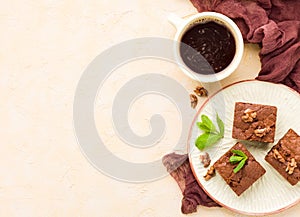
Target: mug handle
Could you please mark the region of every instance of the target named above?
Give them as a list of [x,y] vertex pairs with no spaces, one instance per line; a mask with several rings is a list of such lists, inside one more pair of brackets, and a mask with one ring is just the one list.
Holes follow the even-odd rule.
[[180,17],[173,13],[172,13],[168,15],[168,21],[177,29],[183,24],[184,20],[184,19]]

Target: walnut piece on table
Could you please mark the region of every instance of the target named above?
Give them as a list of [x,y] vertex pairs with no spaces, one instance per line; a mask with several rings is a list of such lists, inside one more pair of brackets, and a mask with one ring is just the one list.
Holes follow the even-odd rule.
[[193,109],[197,106],[198,100],[197,96],[193,94],[190,94],[190,100],[191,106]]
[[201,86],[197,86],[194,91],[195,94],[200,97],[204,97],[208,96],[208,92],[205,88]]

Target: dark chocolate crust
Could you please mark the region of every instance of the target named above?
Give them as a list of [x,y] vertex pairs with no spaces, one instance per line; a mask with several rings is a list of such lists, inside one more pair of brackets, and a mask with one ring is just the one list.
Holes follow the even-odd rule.
[[[273,146],[271,150],[266,154],[265,160],[275,169],[292,185],[296,185],[300,179],[300,168],[299,170],[300,164],[300,137],[296,132],[291,129],[289,129],[287,133],[281,138],[277,144]],[[292,174],[288,174],[286,170],[287,167],[292,158],[294,158],[297,164],[297,166]],[[280,161],[279,161],[278,157],[277,160],[274,155],[274,150],[277,150],[282,157],[284,158],[284,162]]]
[[[273,143],[274,141],[276,124],[277,110],[278,109],[274,106],[257,104],[238,102],[237,101],[235,105],[234,118],[232,134],[232,138],[243,140],[256,141],[268,143]],[[250,109],[256,112],[257,115],[253,122],[247,122],[247,123],[242,120],[242,117],[246,109]],[[254,131],[259,128],[261,129],[265,128],[269,129],[267,133],[263,137],[259,137],[255,135]]]
[[[262,176],[265,174],[266,170],[258,163],[250,152],[246,148],[242,143],[238,142],[217,161],[215,162],[214,166],[216,170],[222,177],[235,193],[239,196],[245,191]],[[233,172],[233,170],[238,164],[233,164],[229,162],[229,158],[234,154],[230,150],[241,150],[249,157],[242,169],[236,173]]]

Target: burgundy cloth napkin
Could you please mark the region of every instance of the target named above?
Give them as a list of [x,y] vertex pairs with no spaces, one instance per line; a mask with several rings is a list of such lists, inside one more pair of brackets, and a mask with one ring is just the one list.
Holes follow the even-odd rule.
[[197,211],[197,205],[201,205],[209,207],[220,206],[212,200],[203,190],[198,184],[191,170],[187,154],[182,155],[174,153],[172,153],[163,157],[163,163],[170,175],[175,179],[179,186],[183,194],[182,204],[181,209],[182,213],[186,213],[184,214],[195,212]]
[[[259,54],[262,66],[257,79],[277,83],[283,83],[300,92],[300,12],[300,0],[217,0],[190,0],[199,12],[208,11],[214,11],[224,14],[233,19],[240,29],[244,38],[245,42],[260,44],[261,50]],[[171,153],[163,157],[163,163],[168,171],[178,184],[183,194],[182,205],[181,209],[184,214],[195,212],[197,209],[197,205],[201,205],[209,207],[218,206],[203,190],[198,184],[194,177],[190,167],[187,155],[182,155]]]

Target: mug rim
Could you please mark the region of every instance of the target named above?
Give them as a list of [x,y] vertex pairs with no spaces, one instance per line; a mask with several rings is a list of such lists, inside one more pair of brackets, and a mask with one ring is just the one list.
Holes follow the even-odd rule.
[[[202,12],[191,16],[187,18],[182,19],[182,21],[177,27],[177,31],[175,36],[175,40],[180,43],[176,43],[175,50],[175,58],[180,64],[179,66],[184,73],[191,78],[198,81],[203,82],[214,82],[219,81],[227,77],[233,73],[237,68],[241,62],[244,50],[244,44],[242,35],[237,25],[228,17],[220,13],[214,12]],[[207,18],[213,21],[219,21],[230,31],[234,38],[236,46],[236,49],[234,57],[231,62],[226,68],[219,72],[212,74],[203,74],[197,73],[190,69],[184,62],[180,54],[180,48],[181,38],[188,29],[197,24],[195,21],[199,20],[201,18]]]

